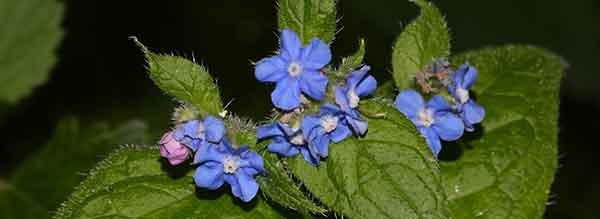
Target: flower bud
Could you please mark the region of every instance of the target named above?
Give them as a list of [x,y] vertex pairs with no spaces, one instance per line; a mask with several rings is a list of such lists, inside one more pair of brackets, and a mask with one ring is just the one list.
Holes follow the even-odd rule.
[[161,156],[168,159],[171,165],[177,165],[185,161],[189,157],[190,153],[189,149],[184,145],[176,141],[173,137],[171,132],[166,132],[162,137],[159,143],[160,145],[160,152]]

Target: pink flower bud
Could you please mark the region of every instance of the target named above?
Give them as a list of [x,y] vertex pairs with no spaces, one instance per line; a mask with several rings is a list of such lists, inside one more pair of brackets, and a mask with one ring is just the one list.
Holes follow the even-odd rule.
[[188,148],[184,145],[176,141],[173,137],[171,132],[166,132],[162,137],[159,143],[160,145],[160,150],[161,156],[167,158],[171,165],[177,165],[185,161],[189,156],[190,152]]

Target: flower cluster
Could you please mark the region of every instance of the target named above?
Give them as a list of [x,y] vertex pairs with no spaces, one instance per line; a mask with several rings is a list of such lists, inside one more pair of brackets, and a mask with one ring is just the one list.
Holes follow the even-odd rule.
[[226,182],[230,185],[233,195],[246,202],[254,198],[258,190],[258,185],[254,177],[258,174],[264,172],[263,159],[256,153],[249,150],[248,146],[242,146],[238,148],[234,148],[225,136],[226,132],[224,124],[220,119],[211,116],[207,116],[204,120],[194,119],[177,124],[173,131],[167,132],[159,142],[161,155],[167,159],[171,165],[176,165],[181,164],[195,153],[192,165],[198,166],[193,177],[195,182],[198,187],[214,190],[219,188]]
[[270,96],[274,105],[286,113],[286,118],[291,117],[298,118],[294,121],[283,119],[274,123],[261,126],[257,131],[257,139],[271,138],[272,142],[268,146],[269,151],[287,157],[302,154],[305,160],[314,165],[318,165],[321,159],[328,156],[329,144],[339,142],[353,134],[359,136],[365,135],[367,128],[367,123],[361,116],[358,109],[360,98],[372,94],[377,86],[376,79],[368,74],[370,67],[366,65],[356,71],[350,72],[343,82],[333,87],[335,105],[325,101],[314,114],[306,114],[305,109],[310,109],[310,101],[305,95],[316,101],[324,100],[327,96],[328,79],[322,69],[331,61],[331,52],[329,46],[319,39],[313,38],[308,45],[303,46],[298,36],[292,31],[288,29],[281,30],[280,44],[281,48],[277,55],[265,58],[256,63],[255,76],[259,81],[276,83],[276,87]]
[[[471,99],[469,94],[469,90],[476,80],[478,73],[474,67],[467,64],[463,64],[455,71],[451,71],[448,77],[452,80],[448,83],[442,83],[446,86],[451,98],[452,105],[441,95],[434,95],[426,104],[423,98],[417,91],[411,90],[406,90],[399,93],[395,101],[395,107],[411,120],[425,138],[433,153],[437,156],[441,149],[441,140],[450,141],[456,140],[462,136],[465,130],[469,132],[474,131],[474,124],[479,123],[483,120],[485,113],[484,108]],[[428,85],[426,91],[432,90]],[[445,77],[440,77],[440,79],[448,79]],[[439,72],[446,72],[447,69]]]

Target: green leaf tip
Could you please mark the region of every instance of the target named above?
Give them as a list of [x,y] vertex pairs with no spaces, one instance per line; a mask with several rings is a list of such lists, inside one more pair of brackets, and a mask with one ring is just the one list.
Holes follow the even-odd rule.
[[529,46],[511,46],[493,47],[458,55],[451,60],[454,64],[468,62],[479,70],[478,82],[473,89],[479,103],[486,108],[486,117],[482,123],[482,135],[469,141],[462,142],[469,146],[462,148],[462,153],[458,159],[453,161],[446,161],[441,163],[444,186],[450,202],[449,206],[455,218],[542,218],[557,165],[558,141],[558,115],[560,82],[566,63],[559,57],[543,49]]
[[313,38],[320,38],[325,42],[330,43],[334,40],[336,32],[336,0],[278,0],[278,23],[280,29],[288,28],[294,30],[305,44],[309,42]]
[[440,11],[431,3],[424,0],[414,0],[413,2],[421,8],[421,14],[407,26],[397,38],[394,45],[392,55],[392,64],[393,70],[392,74],[397,88],[401,90],[406,89],[413,88],[415,84],[414,77],[416,73],[422,71],[430,63],[439,58],[447,58],[450,54],[450,37],[446,22]]
[[216,115],[223,111],[223,105],[218,88],[208,71],[205,67],[187,59],[178,56],[157,54],[150,51],[135,37],[129,37],[137,45],[138,45],[145,55],[148,63],[148,74],[155,84],[166,93],[176,98],[177,100],[182,101],[193,106],[205,115]]

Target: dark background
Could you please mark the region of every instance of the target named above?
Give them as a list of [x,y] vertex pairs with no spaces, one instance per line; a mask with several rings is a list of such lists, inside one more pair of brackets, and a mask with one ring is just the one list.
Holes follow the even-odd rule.
[[[257,82],[254,78],[251,62],[268,55],[277,48],[275,1],[224,0],[214,1],[66,1],[66,13],[63,24],[66,34],[57,51],[59,62],[53,70],[49,81],[16,107],[10,110],[8,119],[0,124],[2,134],[0,168],[1,175],[6,176],[28,155],[36,151],[52,133],[57,121],[66,115],[77,115],[85,122],[101,120],[115,122],[136,118],[147,120],[155,137],[166,129],[174,102],[157,88],[146,75],[142,54],[127,37],[136,36],[153,50],[195,58],[208,67],[211,73],[218,81],[224,102],[233,100],[230,110],[244,116],[261,119],[269,112],[271,87]],[[446,15],[453,38],[453,54],[490,45],[500,45],[508,43],[532,44],[547,48],[563,56],[570,66],[564,80],[561,93],[560,138],[561,167],[558,171],[547,210],[547,218],[600,218],[600,162],[596,158],[600,149],[595,137],[600,114],[600,73],[597,69],[600,59],[600,0],[530,0],[479,1],[475,0],[439,0],[434,2]],[[378,80],[389,80],[390,58],[392,42],[405,24],[418,15],[418,9],[407,1],[389,0],[340,0],[338,12],[341,19],[339,26],[343,28],[333,45],[335,61],[354,50],[359,37],[367,38],[367,61],[373,68],[373,73]]]

